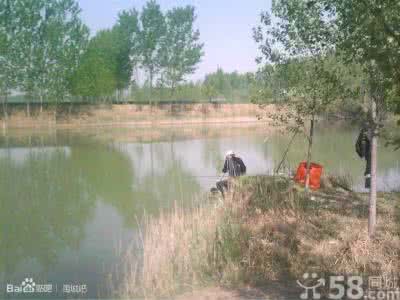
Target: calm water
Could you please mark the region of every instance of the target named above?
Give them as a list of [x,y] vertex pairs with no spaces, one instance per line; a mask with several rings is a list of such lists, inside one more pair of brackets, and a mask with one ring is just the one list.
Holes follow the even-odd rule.
[[[106,297],[109,275],[115,273],[119,255],[138,234],[138,223],[144,211],[148,214],[155,214],[162,208],[168,208],[175,202],[188,203],[197,195],[204,193],[213,185],[222,166],[225,150],[232,149],[242,157],[247,166],[249,174],[269,174],[281,157],[290,136],[277,134],[267,136],[262,128],[251,128],[218,129],[198,128],[187,131],[178,128],[157,130],[126,128],[103,129],[97,128],[79,132],[58,131],[44,132],[12,132],[0,137],[0,297],[17,297],[6,293],[6,284],[20,285],[26,277],[31,278],[38,284],[53,284],[53,292],[50,296],[74,297],[62,291],[64,284],[87,285],[87,297]],[[335,128],[318,130],[314,153],[314,161],[322,163],[326,172],[350,174],[353,179],[355,188],[361,189],[364,164],[354,152],[354,142],[358,133],[353,128]],[[379,189],[386,190],[400,189],[400,154],[380,145],[379,170]],[[304,142],[298,138],[289,153],[289,165],[295,167],[305,154]],[[32,298],[34,294],[23,294]]]

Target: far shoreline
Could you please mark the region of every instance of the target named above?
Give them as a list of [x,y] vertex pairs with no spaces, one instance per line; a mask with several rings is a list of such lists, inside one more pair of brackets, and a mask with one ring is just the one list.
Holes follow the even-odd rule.
[[90,105],[84,105],[72,106],[71,111],[60,110],[53,107],[45,108],[42,111],[37,107],[31,110],[30,116],[28,116],[23,106],[16,106],[11,108],[7,120],[3,118],[1,122],[3,129],[43,128],[50,128],[63,129],[85,127],[118,127],[123,126],[134,127],[171,126],[194,125],[235,123],[245,124],[260,123],[258,116],[264,115],[267,111],[271,112],[275,110],[275,105],[271,104],[263,108],[255,104],[229,104],[199,103],[197,104],[160,104],[155,106],[134,104]]

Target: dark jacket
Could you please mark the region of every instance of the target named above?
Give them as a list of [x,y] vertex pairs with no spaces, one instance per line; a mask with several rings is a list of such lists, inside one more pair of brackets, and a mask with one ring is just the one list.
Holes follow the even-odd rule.
[[368,132],[366,129],[362,129],[357,139],[356,146],[355,144],[356,151],[360,158],[364,158],[367,159],[370,157],[371,153],[371,145],[370,140],[368,136]]
[[226,158],[222,172],[225,173],[227,173],[228,171],[229,176],[236,177],[236,176],[240,176],[246,173],[246,167],[245,165],[240,157],[232,156],[228,158]]

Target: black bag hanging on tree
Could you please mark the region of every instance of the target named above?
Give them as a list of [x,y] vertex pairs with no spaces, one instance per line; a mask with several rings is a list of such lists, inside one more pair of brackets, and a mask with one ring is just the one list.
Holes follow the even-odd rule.
[[371,182],[371,145],[370,140],[368,135],[368,131],[365,127],[363,128],[362,128],[356,142],[355,147],[356,152],[359,156],[360,158],[364,158],[366,161],[366,168],[364,173],[365,179],[365,188],[370,188]]

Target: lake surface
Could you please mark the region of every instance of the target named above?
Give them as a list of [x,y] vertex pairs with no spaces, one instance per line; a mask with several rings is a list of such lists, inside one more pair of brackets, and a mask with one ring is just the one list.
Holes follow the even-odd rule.
[[[86,285],[87,293],[83,297],[109,297],[110,276],[116,274],[120,256],[138,235],[138,225],[143,214],[152,215],[177,203],[184,206],[210,189],[214,185],[223,163],[224,153],[231,148],[246,162],[249,175],[270,173],[280,160],[290,138],[290,134],[272,133],[260,126],[244,126],[227,129],[223,126],[209,127],[145,129],[141,128],[93,128],[84,130],[14,131],[0,137],[0,297],[67,297],[72,298],[78,296],[68,291],[69,284],[79,289]],[[353,149],[358,130],[348,127],[319,128],[315,141],[314,161],[324,165],[324,172],[347,174],[352,177],[355,189],[362,190],[365,162],[357,157]],[[379,151],[379,181],[378,186],[380,190],[400,190],[400,152],[380,146]],[[20,286],[24,278],[32,278],[36,285],[52,285],[52,294],[6,293],[6,285]],[[289,152],[287,165],[294,169],[305,157],[305,143],[299,136]]]

